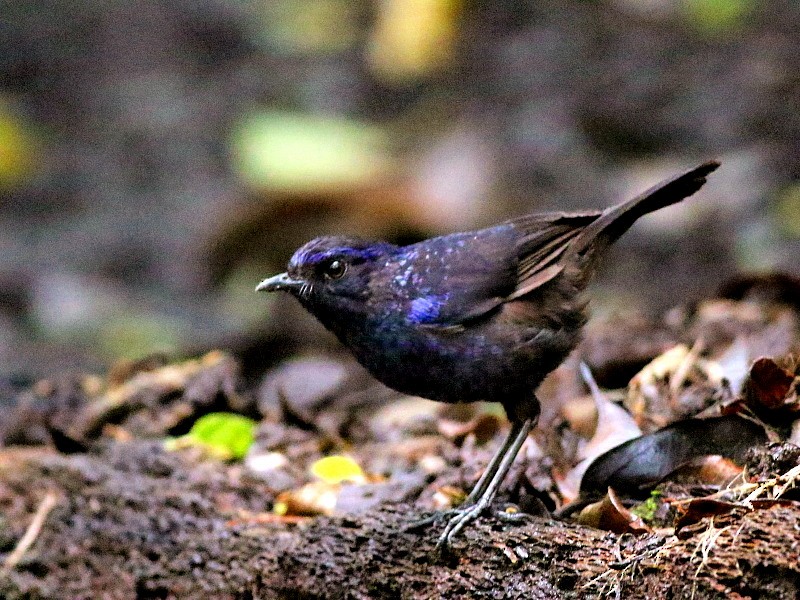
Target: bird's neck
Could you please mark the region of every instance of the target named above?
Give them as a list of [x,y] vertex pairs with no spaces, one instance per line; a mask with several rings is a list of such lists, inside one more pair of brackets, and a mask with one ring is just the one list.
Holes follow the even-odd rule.
[[310,311],[324,327],[333,333],[346,345],[350,345],[349,341],[364,334],[369,328],[368,322],[374,319],[374,315],[370,315],[366,308],[358,303],[349,303],[345,306],[340,300],[336,305],[320,304],[312,301],[308,302],[301,301],[305,308]]

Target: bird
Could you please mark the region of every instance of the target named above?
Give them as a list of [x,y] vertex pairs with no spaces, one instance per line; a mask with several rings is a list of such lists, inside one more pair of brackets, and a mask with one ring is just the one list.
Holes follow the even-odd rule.
[[256,291],[289,293],[341,341],[376,379],[399,392],[448,403],[490,401],[501,403],[512,427],[463,504],[441,515],[447,522],[435,547],[446,554],[461,531],[488,509],[514,460],[537,421],[541,408],[535,392],[544,378],[561,364],[577,345],[588,316],[584,292],[604,251],[642,216],[678,202],[698,191],[720,163],[711,160],[658,184],[633,199],[599,210],[529,214],[483,229],[440,236],[407,245],[340,236],[321,236],[300,247],[290,258],[286,272],[262,280]]

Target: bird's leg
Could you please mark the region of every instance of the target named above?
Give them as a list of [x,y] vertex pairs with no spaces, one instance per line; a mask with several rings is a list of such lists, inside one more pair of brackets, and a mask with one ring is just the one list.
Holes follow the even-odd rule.
[[529,418],[519,422],[514,422],[506,440],[490,462],[486,470],[465,502],[463,506],[457,509],[454,516],[449,520],[445,529],[438,541],[436,547],[439,552],[445,554],[449,551],[450,543],[466,525],[477,518],[490,504],[503,481],[515,458],[533,426],[534,419]]
[[461,508],[452,509],[442,512],[438,512],[426,518],[415,521],[405,528],[406,532],[420,529],[440,520],[455,516],[465,508],[474,505],[485,491],[490,482],[497,471],[503,458],[509,450],[518,435],[519,427],[515,422],[501,446],[494,454],[477,482],[476,482],[471,491],[461,504]]
[[497,471],[503,458],[515,441],[519,432],[519,427],[517,423],[513,423],[512,427],[500,448],[494,454],[485,469],[467,497],[461,504],[465,506],[475,504],[485,491],[490,482]]

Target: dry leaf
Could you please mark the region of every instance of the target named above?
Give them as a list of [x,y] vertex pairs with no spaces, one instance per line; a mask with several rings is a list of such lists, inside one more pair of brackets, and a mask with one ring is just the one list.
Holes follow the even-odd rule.
[[600,501],[586,506],[580,513],[578,519],[579,523],[599,529],[605,530],[620,534],[625,533],[631,533],[635,534],[652,532],[651,528],[639,517],[626,508],[612,488],[608,488],[606,496]]
[[749,377],[745,383],[744,390],[744,395],[750,405],[755,408],[762,407],[768,409],[774,409],[782,406],[792,387],[795,375],[778,366],[771,358],[762,357],[755,361],[751,367]]

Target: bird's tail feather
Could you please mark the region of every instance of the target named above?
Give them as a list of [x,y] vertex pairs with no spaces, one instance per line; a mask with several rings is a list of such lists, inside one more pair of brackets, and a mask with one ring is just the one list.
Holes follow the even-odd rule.
[[708,161],[682,174],[660,183],[633,199],[608,208],[595,220],[586,226],[570,245],[568,253],[581,254],[589,253],[596,256],[628,230],[636,220],[646,214],[678,202],[694,194],[705,184],[707,176],[719,167],[720,163],[716,161]]

